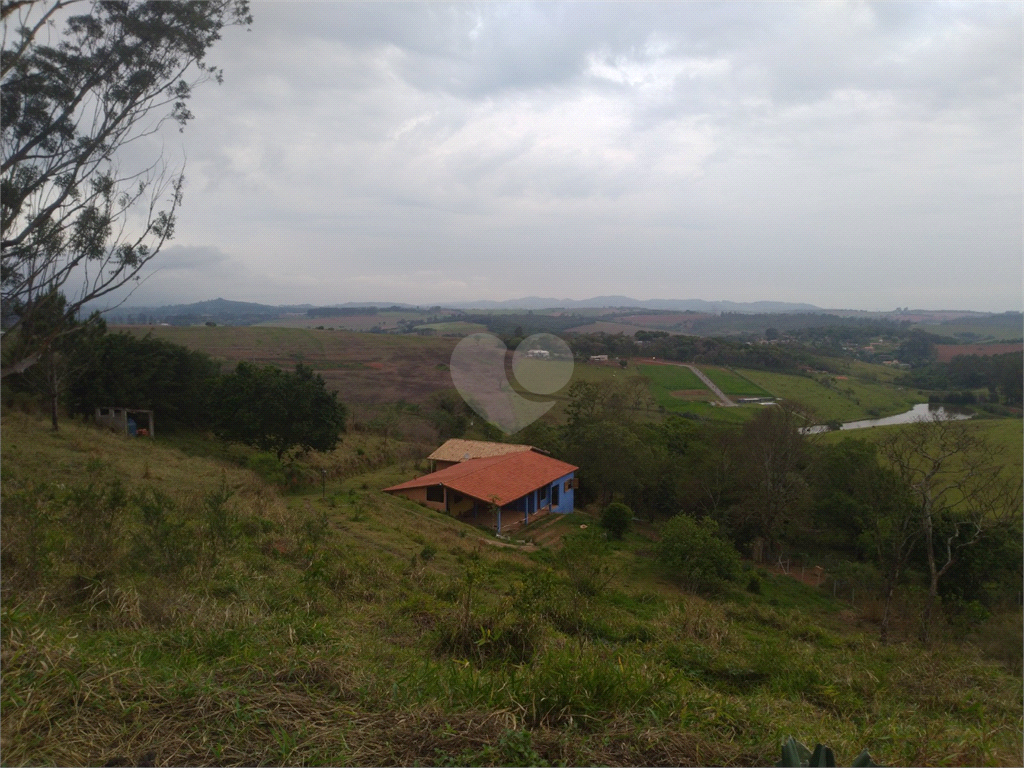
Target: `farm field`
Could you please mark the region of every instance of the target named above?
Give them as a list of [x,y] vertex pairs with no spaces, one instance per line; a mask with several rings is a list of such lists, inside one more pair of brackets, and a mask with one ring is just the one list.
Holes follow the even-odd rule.
[[909,410],[911,406],[924,399],[915,392],[875,383],[867,383],[854,378],[836,379],[832,386],[826,387],[814,378],[746,369],[737,371],[746,378],[768,391],[777,398],[794,401],[813,411],[820,423],[835,420],[844,422],[881,416],[893,415]]
[[261,323],[253,327],[274,327],[315,329],[320,327],[359,332],[370,331],[376,328],[383,330],[392,330],[398,328],[400,322],[422,323],[428,318],[437,316],[438,313],[420,310],[369,313],[362,315],[345,315],[314,317],[302,316],[291,318],[281,318]]
[[487,327],[481,324],[462,321],[452,321],[450,322],[443,322],[420,325],[416,326],[416,330],[422,330],[427,329],[435,331],[438,335],[459,335],[464,336],[487,331]]
[[918,323],[913,326],[934,334],[945,336],[955,336],[978,341],[1016,341],[1024,337],[1024,329],[1019,315],[1014,318],[1000,318],[972,320],[968,318],[940,323]]
[[734,396],[750,396],[754,397],[771,396],[771,393],[738,374],[727,369],[719,367],[701,365],[697,367],[717,386],[727,395]]
[[940,362],[948,362],[956,356],[963,355],[977,355],[982,356],[999,355],[1021,351],[1024,347],[1024,343],[987,343],[983,344],[935,345],[936,359]]
[[[0,701],[5,764],[426,765],[763,765],[776,763],[782,737],[825,742],[847,763],[865,747],[881,765],[1015,765],[1022,750],[1020,679],[973,645],[940,642],[927,649],[902,640],[883,647],[859,608],[789,577],[764,572],[757,594],[740,588],[707,599],[683,592],[653,567],[647,528],[628,534],[607,556],[614,577],[596,594],[581,598],[559,556],[563,536],[597,524],[591,510],[537,521],[509,541],[378,490],[423,471],[414,457],[328,481],[326,489],[284,495],[232,461],[187,457],[159,440],[140,444],[72,422],[54,435],[43,420],[10,413],[3,429],[5,585],[0,643],[4,664]],[[106,492],[121,478],[131,478],[129,492],[159,501],[172,526],[159,532],[132,502],[114,519],[124,535],[105,545],[103,590],[46,597],[75,573],[70,558],[54,558],[39,588],[12,580],[31,549],[25,526],[72,525],[64,507],[89,489]],[[225,489],[233,537],[212,553],[203,535],[205,501]],[[103,539],[55,526],[38,542],[45,547],[58,540],[82,558]],[[165,544],[160,557],[191,552],[191,561],[133,561],[133,549],[155,536]],[[359,443],[366,453],[380,450],[379,443]],[[67,495],[68,478],[82,479]]]
[[714,394],[708,389],[696,374],[686,367],[674,365],[638,364],[635,368],[650,381],[650,389],[656,403],[670,412],[684,410],[691,410],[696,403],[689,402],[697,399],[702,392],[704,401],[716,399]]
[[300,362],[318,371],[346,404],[356,407],[394,402],[404,399],[411,403],[424,403],[437,391],[453,388],[448,366],[457,339],[453,338],[374,334],[273,327],[204,327],[118,327],[139,336],[146,334],[204,352],[229,365],[244,361],[290,367]]

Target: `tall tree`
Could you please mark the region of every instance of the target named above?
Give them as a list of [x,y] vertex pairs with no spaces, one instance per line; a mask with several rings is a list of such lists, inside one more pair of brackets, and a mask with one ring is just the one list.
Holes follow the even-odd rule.
[[928,572],[929,590],[921,628],[921,641],[929,641],[941,581],[967,550],[1006,533],[1020,514],[1022,490],[1019,471],[1004,464],[996,447],[967,422],[936,418],[919,421],[895,431],[881,443],[881,453],[913,493]]
[[[184,2],[87,0],[1,0],[3,45],[0,69],[0,286],[4,317],[17,319],[13,326],[28,321],[46,295],[61,290],[67,297],[68,314],[77,315],[82,306],[131,282],[172,236],[184,178],[160,157],[144,168],[121,167],[120,149],[158,130],[168,119],[182,127],[193,117],[186,106],[194,86],[202,82],[221,79],[221,72],[204,61],[225,25],[251,23],[247,0],[216,0]],[[11,364],[5,373],[22,369],[33,362],[32,354]],[[62,17],[65,25],[57,40],[51,43],[47,34]]]
[[741,441],[736,447],[737,482],[740,500],[730,512],[739,538],[760,538],[773,555],[777,546],[808,509],[810,501],[809,487],[804,475],[807,458],[805,448],[806,439],[799,429],[809,423],[807,417],[791,404],[781,402],[778,407],[763,410],[743,427]]
[[858,554],[870,556],[875,560],[882,576],[883,615],[880,625],[880,638],[883,643],[888,642],[894,595],[921,534],[914,495],[906,484],[893,469],[880,463],[877,446],[864,440],[849,439],[835,445],[822,446],[817,454],[814,469],[816,492],[816,518],[829,546],[855,545]]
[[344,405],[338,402],[336,393],[327,391],[323,378],[304,365],[298,364],[293,374],[274,367],[240,363],[234,373],[221,377],[211,397],[216,433],[226,440],[248,444],[266,450],[274,451],[279,459],[290,449],[329,451],[334,448],[345,425],[347,411]]

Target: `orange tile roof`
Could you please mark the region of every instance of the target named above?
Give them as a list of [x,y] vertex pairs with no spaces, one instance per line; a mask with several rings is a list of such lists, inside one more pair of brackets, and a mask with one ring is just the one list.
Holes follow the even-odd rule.
[[434,485],[441,485],[463,494],[485,502],[503,506],[541,487],[575,471],[578,467],[532,451],[527,451],[498,456],[467,460],[427,475],[384,489],[385,493]]
[[514,444],[472,440],[454,438],[447,441],[426,458],[433,460],[460,462],[472,459],[496,456],[511,453],[535,450],[532,446],[521,444]]

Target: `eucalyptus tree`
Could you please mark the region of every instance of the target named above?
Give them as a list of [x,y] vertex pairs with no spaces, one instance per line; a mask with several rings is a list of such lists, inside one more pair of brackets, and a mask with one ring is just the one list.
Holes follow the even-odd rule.
[[[9,330],[28,323],[45,297],[59,291],[66,296],[66,314],[73,319],[84,305],[133,282],[174,234],[176,212],[181,202],[183,175],[160,155],[136,167],[129,165],[124,149],[157,132],[168,121],[182,129],[193,116],[187,105],[194,88],[205,81],[221,81],[222,72],[206,62],[206,55],[226,25],[251,23],[247,0],[211,0],[200,2],[49,0],[1,0],[2,48],[0,67],[0,295]],[[39,358],[42,349],[6,363],[4,373],[23,370]],[[69,333],[76,327],[70,323],[55,333]]]

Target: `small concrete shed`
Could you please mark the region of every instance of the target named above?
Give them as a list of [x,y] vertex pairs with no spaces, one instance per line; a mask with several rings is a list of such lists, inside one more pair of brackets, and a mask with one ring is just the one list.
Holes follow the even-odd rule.
[[[154,437],[154,411],[150,410],[118,407],[97,407],[95,418],[97,425],[105,427],[128,436],[143,436]],[[144,418],[146,426],[141,426]],[[136,429],[131,429],[134,424]]]

